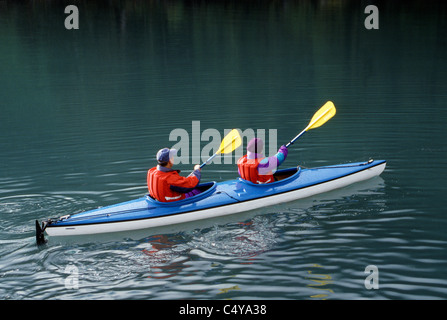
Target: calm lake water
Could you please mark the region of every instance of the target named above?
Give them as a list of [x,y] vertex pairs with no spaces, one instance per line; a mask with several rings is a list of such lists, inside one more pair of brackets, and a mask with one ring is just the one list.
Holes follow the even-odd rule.
[[[374,31],[364,28],[366,1],[305,1],[241,2],[77,1],[0,1],[0,299],[431,299],[447,299],[447,282],[446,149],[447,93],[447,6],[441,1],[378,2],[380,28]],[[388,165],[381,177],[327,194],[205,224],[188,226],[174,232],[66,242],[51,237],[43,247],[36,247],[34,221],[65,215],[133,199],[146,194],[146,171],[155,165],[154,156],[158,149],[177,143],[177,137],[169,138],[174,129],[183,129],[192,134],[193,121],[200,121],[200,133],[212,128],[223,134],[225,129],[264,129],[270,143],[285,144],[306,126],[315,111],[328,100],[334,101],[338,114],[323,126],[306,134],[294,144],[283,167],[301,165],[307,167],[386,158]],[[234,164],[211,164],[202,171],[202,181],[221,181],[236,178],[237,172]],[[75,3],[79,10],[79,30],[66,30],[64,7]],[[379,289],[366,289],[367,266],[377,266]],[[177,165],[186,174],[194,163]],[[268,134],[276,128],[276,140]],[[210,142],[202,137],[201,148]]]

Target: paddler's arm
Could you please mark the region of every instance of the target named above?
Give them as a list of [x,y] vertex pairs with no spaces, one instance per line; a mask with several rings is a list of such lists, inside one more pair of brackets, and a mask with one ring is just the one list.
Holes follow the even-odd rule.
[[200,165],[196,165],[193,172],[187,177],[183,177],[179,175],[176,175],[168,181],[171,190],[177,192],[184,193],[192,191],[199,183],[201,178],[201,172]]
[[284,146],[286,145],[282,145],[274,156],[264,158],[259,164],[258,166],[258,170],[259,174],[269,174],[274,173],[279,166],[284,162],[288,154],[288,149]]

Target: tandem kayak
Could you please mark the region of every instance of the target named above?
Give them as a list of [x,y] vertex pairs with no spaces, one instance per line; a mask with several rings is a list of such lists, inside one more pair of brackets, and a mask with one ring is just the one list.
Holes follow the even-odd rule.
[[277,171],[274,175],[276,182],[265,184],[254,184],[239,178],[222,182],[211,182],[199,184],[200,194],[186,199],[174,202],[160,202],[147,195],[138,199],[79,213],[64,216],[54,219],[49,219],[40,223],[36,219],[36,240],[40,244],[45,242],[44,232],[51,236],[73,236],[99,234],[146,229],[179,224],[194,221],[235,214],[309,197],[336,189],[380,175],[386,167],[386,160],[370,160],[370,161],[309,168],[294,167]]

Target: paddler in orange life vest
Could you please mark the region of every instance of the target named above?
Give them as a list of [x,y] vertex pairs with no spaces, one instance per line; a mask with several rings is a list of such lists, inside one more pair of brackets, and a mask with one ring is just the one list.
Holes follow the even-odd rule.
[[147,175],[147,184],[150,195],[155,199],[162,202],[169,202],[181,200],[195,195],[201,192],[200,190],[194,189],[200,181],[201,175],[201,170],[199,165],[196,165],[193,172],[188,177],[184,177],[179,175],[180,170],[176,170],[172,169],[173,165],[173,159],[177,154],[177,149],[162,148],[164,149],[159,150],[156,156],[158,164],[157,166],[150,169]]
[[237,161],[238,171],[242,179],[250,181],[257,184],[262,184],[274,182],[274,178],[273,174],[277,167],[283,163],[286,158],[289,150],[283,144],[275,155],[270,157],[265,157],[263,154],[264,143],[262,139],[258,138],[254,138],[248,143],[247,150],[247,154],[242,157]]

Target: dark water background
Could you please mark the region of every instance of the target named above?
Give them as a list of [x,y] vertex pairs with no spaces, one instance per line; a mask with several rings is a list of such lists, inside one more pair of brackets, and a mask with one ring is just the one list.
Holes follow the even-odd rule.
[[[442,1],[222,1],[0,1],[0,299],[445,299],[447,295],[447,221],[445,205],[447,153],[445,124],[447,119],[446,6]],[[293,146],[283,167],[300,164],[307,167],[384,158],[389,163],[382,177],[318,197],[264,209],[249,215],[174,232],[110,240],[66,243],[53,238],[41,249],[34,244],[34,221],[130,200],[145,195],[146,170],[154,165],[153,156],[160,147],[173,145],[168,136],[176,127],[191,132],[192,121],[200,121],[201,132],[210,127],[222,132],[230,128],[277,129],[277,146],[286,143],[305,127],[315,111],[328,100],[334,101],[338,114],[325,125],[306,134]],[[203,172],[203,181],[233,179],[236,173],[234,164],[211,164]],[[80,14],[79,30],[64,29],[64,7],[76,3]],[[379,30],[366,30],[364,8],[371,3],[379,8]],[[373,264],[379,269],[379,289],[365,289],[366,267]],[[73,270],[77,270],[78,288],[66,287]],[[179,169],[190,170],[192,165],[180,165]]]

